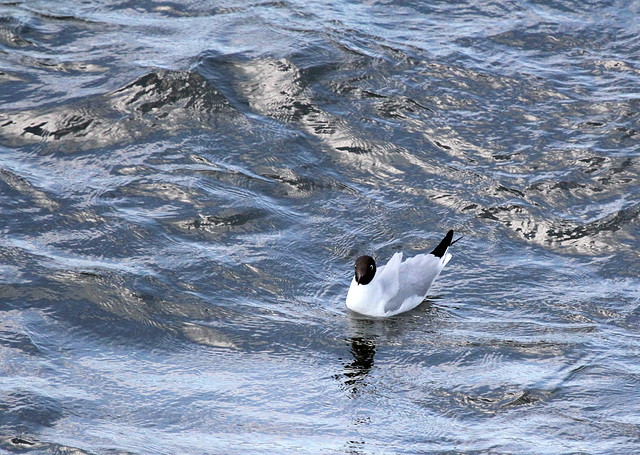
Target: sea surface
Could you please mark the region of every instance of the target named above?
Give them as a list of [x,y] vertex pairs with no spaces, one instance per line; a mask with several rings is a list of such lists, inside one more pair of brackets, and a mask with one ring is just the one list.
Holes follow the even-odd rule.
[[[627,0],[269,1],[0,0],[0,454],[640,454],[640,2]],[[344,303],[357,255],[372,254],[382,265],[397,250],[408,256],[431,250],[450,228],[465,237],[451,249],[453,257],[422,306],[390,319],[369,319],[347,311]]]

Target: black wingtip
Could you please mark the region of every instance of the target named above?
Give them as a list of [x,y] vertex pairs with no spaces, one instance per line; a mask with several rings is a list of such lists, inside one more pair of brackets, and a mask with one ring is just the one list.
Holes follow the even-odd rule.
[[430,254],[431,254],[437,257],[442,258],[445,254],[449,246],[461,239],[457,239],[456,241],[452,242],[454,231],[450,229],[444,238],[438,245]]

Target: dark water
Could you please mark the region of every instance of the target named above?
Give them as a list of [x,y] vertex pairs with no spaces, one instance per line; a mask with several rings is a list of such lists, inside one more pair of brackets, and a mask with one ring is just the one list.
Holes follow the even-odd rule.
[[[0,450],[11,453],[194,454],[638,453],[640,449],[640,3],[627,1],[361,2],[242,2],[68,1],[1,1],[0,5]],[[371,252],[384,261],[399,249],[410,255],[430,249],[450,227],[465,235],[425,304],[390,320],[368,320],[348,313],[343,305],[355,256]]]

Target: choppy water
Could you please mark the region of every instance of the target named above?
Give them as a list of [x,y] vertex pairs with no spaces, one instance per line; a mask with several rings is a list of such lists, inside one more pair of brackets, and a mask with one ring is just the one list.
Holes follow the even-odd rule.
[[[640,3],[627,1],[361,2],[260,2],[68,1],[0,2],[0,450],[15,453],[249,454],[508,453],[638,453],[640,449],[640,63]],[[450,227],[465,235],[427,302],[413,311],[388,320],[369,320],[347,313],[343,302],[357,255],[373,252],[382,262],[398,249],[409,255],[431,248]]]

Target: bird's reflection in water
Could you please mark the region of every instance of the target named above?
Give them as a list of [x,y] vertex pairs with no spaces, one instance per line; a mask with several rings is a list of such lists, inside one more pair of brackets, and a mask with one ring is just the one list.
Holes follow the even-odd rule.
[[358,395],[366,389],[369,385],[367,379],[373,368],[377,349],[376,341],[384,334],[385,330],[384,324],[390,322],[366,318],[358,315],[350,315],[349,321],[350,331],[350,336],[346,339],[350,346],[351,359],[345,359],[342,374],[337,377],[343,384],[346,390],[353,396]]
[[369,376],[374,367],[376,354],[380,346],[386,346],[390,340],[397,340],[402,338],[406,332],[418,327],[420,331],[431,331],[429,322],[433,323],[433,318],[442,312],[429,305],[423,306],[422,311],[416,311],[384,319],[373,319],[358,315],[350,312],[348,321],[349,327],[349,336],[346,340],[350,347],[351,358],[343,359],[343,366],[342,373],[335,376],[343,385],[344,389],[348,391],[352,397],[356,396],[365,391],[370,385]]
[[375,338],[371,337],[356,336],[350,339],[351,345],[351,352],[353,359],[348,363],[344,365],[343,373],[345,378],[344,383],[348,387],[357,389],[358,384],[364,382],[367,376],[370,372],[374,364],[374,359],[376,351]]

